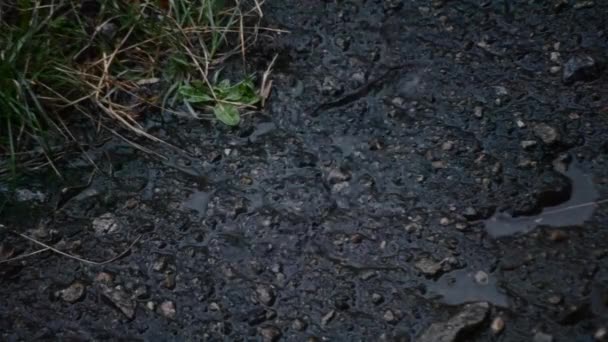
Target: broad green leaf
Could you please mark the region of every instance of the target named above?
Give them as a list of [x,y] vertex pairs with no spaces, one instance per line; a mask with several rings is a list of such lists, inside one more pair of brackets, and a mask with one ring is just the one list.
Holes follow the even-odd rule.
[[194,87],[190,85],[182,85],[179,89],[179,93],[183,98],[186,101],[190,103],[195,103],[210,102],[214,100],[211,96],[206,93],[203,89],[198,87]]
[[237,107],[227,104],[218,103],[214,108],[214,113],[216,118],[220,121],[227,125],[232,126],[237,126],[240,121],[240,117]]

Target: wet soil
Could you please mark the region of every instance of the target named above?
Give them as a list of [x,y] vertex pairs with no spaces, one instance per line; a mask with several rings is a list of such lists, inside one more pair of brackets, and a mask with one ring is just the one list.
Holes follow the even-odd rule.
[[[178,147],[160,146],[156,149],[164,158],[141,152],[119,139],[95,137],[87,152],[99,168],[96,172],[82,153],[74,152],[63,160],[64,181],[33,174],[18,185],[17,197],[3,209],[0,258],[16,257],[40,248],[10,231],[25,234],[59,249],[97,262],[113,258],[138,240],[128,254],[110,264],[92,265],[47,252],[0,265],[0,332],[3,340],[72,340],[345,341],[414,341],[434,323],[447,321],[468,302],[490,302],[490,316],[458,339],[465,341],[547,341],[593,341],[606,327],[608,315],[608,205],[598,204],[608,196],[608,78],[602,64],[607,55],[606,15],[608,4],[602,1],[361,1],[279,0],[265,3],[265,25],[291,32],[264,37],[248,57],[253,69],[262,72],[275,54],[279,54],[273,73],[274,90],[266,109],[249,116],[235,129],[175,116],[151,113],[144,119],[147,131]],[[570,214],[557,222],[545,215],[556,208]],[[499,316],[506,325],[497,335],[489,326]]]

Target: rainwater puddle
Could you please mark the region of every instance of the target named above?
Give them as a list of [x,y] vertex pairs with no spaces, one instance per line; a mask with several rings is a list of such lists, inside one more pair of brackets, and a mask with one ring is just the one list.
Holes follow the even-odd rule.
[[260,137],[271,132],[277,128],[275,124],[272,122],[262,122],[257,125],[254,131],[250,136],[249,138],[251,142],[255,142]]
[[572,193],[569,200],[559,205],[544,208],[540,214],[532,216],[513,217],[506,213],[497,213],[485,222],[485,229],[491,236],[496,238],[511,235],[518,233],[526,233],[531,231],[539,225],[555,227],[573,226],[580,225],[591,218],[596,206],[595,202],[598,198],[599,194],[594,185],[591,176],[582,172],[576,165],[572,164],[563,174],[567,176],[572,182]]
[[200,191],[196,191],[189,196],[187,200],[183,202],[182,207],[188,209],[194,210],[198,212],[200,216],[204,216],[207,210],[208,205],[210,198],[210,193]]
[[477,272],[464,269],[465,270],[457,270],[444,275],[428,287],[430,294],[434,296],[437,295],[441,297],[441,302],[450,305],[459,305],[472,302],[486,301],[496,306],[504,307],[508,307],[508,298],[505,294],[501,292],[497,284],[497,280],[494,275],[483,272]]

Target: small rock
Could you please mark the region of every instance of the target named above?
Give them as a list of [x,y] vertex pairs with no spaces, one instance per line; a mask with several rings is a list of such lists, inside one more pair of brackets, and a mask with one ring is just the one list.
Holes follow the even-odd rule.
[[384,144],[382,140],[377,138],[372,138],[368,143],[369,149],[373,151],[381,150],[384,148]]
[[564,65],[563,70],[562,79],[565,84],[571,84],[578,81],[590,81],[598,77],[601,71],[598,63],[591,56],[585,55],[578,55],[570,58]]
[[564,241],[568,239],[568,235],[562,230],[551,230],[549,234],[549,240],[557,242]]
[[541,123],[534,126],[534,132],[536,136],[542,140],[545,144],[550,145],[556,143],[559,139],[559,133],[555,128],[548,125],[544,123]]
[[351,75],[351,81],[353,81],[356,85],[360,86],[364,84],[366,80],[366,76],[364,72],[360,71],[356,72]]
[[479,218],[479,214],[475,208],[471,207],[466,207],[468,208],[465,208],[462,214],[466,219],[470,220],[474,220]]
[[362,234],[356,233],[357,234],[353,234],[350,238],[351,243],[358,244],[360,244],[363,240],[364,238]]
[[125,292],[121,286],[117,286],[113,288],[108,286],[104,284],[100,284],[101,291],[105,298],[106,298],[128,318],[133,319],[135,315],[136,302],[132,299],[130,295]]
[[453,149],[454,143],[453,141],[447,141],[443,143],[441,148],[445,151],[449,151]]
[[263,304],[268,306],[272,306],[274,304],[275,300],[276,297],[272,288],[268,286],[262,285],[261,285],[256,288],[256,296],[258,301]]
[[377,305],[383,302],[384,299],[383,296],[377,293],[373,293],[372,296],[372,304],[373,302],[376,306]]
[[607,329],[602,327],[603,328],[599,328],[594,334],[594,339],[598,341],[606,341],[608,337],[608,331]]
[[386,310],[383,316],[383,319],[387,322],[392,324],[397,322],[398,320],[396,316],[392,310]]
[[475,273],[474,278],[476,283],[480,285],[487,285],[489,281],[489,277],[487,273],[483,271],[479,271]]
[[555,74],[559,73],[562,69],[562,67],[560,66],[552,66],[549,68],[549,72],[553,74]]
[[92,227],[96,234],[101,235],[108,234],[116,232],[120,228],[117,220],[113,213],[106,213],[98,217],[93,220]]
[[560,53],[558,52],[551,52],[550,55],[550,60],[555,63],[558,63],[560,60]]
[[337,80],[333,77],[329,76],[326,76],[323,81],[323,82],[321,86],[321,93],[324,95],[333,95],[331,96],[337,95],[341,93],[343,89],[341,85],[339,85]]
[[497,317],[492,321],[491,326],[491,330],[494,335],[498,335],[499,334],[503,331],[505,327],[505,323],[503,319],[501,317]]
[[165,278],[163,282],[163,286],[166,288],[171,290],[175,288],[176,284],[176,275],[173,273],[169,273],[169,272],[165,274]]
[[385,10],[396,10],[402,7],[403,5],[403,0],[384,0],[383,2]]
[[324,327],[325,326],[335,317],[335,310],[331,310],[331,311],[327,313],[327,314],[322,317],[321,323]]
[[282,335],[280,330],[276,327],[272,326],[268,326],[260,329],[260,334],[262,337],[264,342],[275,342],[279,340],[281,336]]
[[538,332],[534,335],[533,342],[553,342],[553,336],[542,332]]
[[114,38],[118,29],[117,25],[111,22],[105,22],[105,23],[99,26],[98,29],[100,34],[105,38],[110,40]]
[[165,317],[172,320],[175,319],[176,315],[176,309],[175,304],[171,301],[164,301],[159,307],[160,313]]
[[330,171],[328,177],[327,176],[328,181],[330,184],[334,184],[338,183],[345,182],[351,179],[351,173],[347,170],[343,170],[340,168],[335,168]]
[[557,305],[561,303],[562,301],[562,297],[559,295],[552,295],[554,296],[550,296],[547,300],[547,302],[553,305]]
[[451,342],[456,341],[457,337],[463,340],[463,332],[468,331],[480,325],[486,318],[489,312],[490,307],[488,303],[484,302],[466,305],[465,305],[463,310],[445,322],[433,323],[430,327],[426,329],[417,341],[418,342]]
[[75,303],[83,297],[85,293],[86,287],[83,283],[76,281],[66,288],[57,292],[56,295],[60,297],[65,301],[69,303]]
[[446,226],[450,224],[451,222],[449,218],[445,217],[444,217],[442,218],[441,218],[439,222],[442,226]]
[[138,299],[142,300],[143,299],[148,299],[150,294],[149,291],[148,287],[145,285],[140,285],[142,286],[138,286],[134,291],[134,296]]
[[482,118],[483,116],[483,108],[479,106],[478,106],[474,108],[474,116],[477,118]]
[[494,89],[497,96],[505,96],[509,94],[509,93],[506,87],[502,86],[495,86]]
[[525,128],[526,126],[526,125],[521,119],[517,119],[516,122],[516,126],[517,124],[518,128]]
[[594,1],[588,0],[578,0],[573,6],[574,9],[579,9],[590,8],[594,6],[595,5]]
[[429,258],[425,258],[421,259],[415,263],[415,267],[419,270],[424,274],[428,276],[436,276],[442,269],[442,265],[439,263]]
[[391,100],[392,105],[396,107],[403,107],[405,100],[401,97],[396,97]]
[[307,323],[303,320],[299,318],[296,318],[292,323],[292,328],[297,331],[304,331],[307,327]]
[[447,167],[447,163],[444,161],[438,160],[440,161],[433,161],[431,164],[434,170],[435,169],[445,169]]
[[536,146],[537,142],[533,140],[525,140],[521,142],[521,144],[522,148],[527,149],[529,149],[535,146]]
[[17,201],[19,202],[36,201],[41,203],[45,201],[46,197],[42,192],[38,191],[32,191],[28,189],[16,189],[15,192],[15,196]]
[[160,272],[165,270],[168,264],[167,257],[163,256],[161,256],[153,262],[152,267],[153,270],[157,272]]
[[105,272],[101,272],[97,274],[95,278],[95,282],[104,283],[111,283],[113,279],[112,275],[109,273]]

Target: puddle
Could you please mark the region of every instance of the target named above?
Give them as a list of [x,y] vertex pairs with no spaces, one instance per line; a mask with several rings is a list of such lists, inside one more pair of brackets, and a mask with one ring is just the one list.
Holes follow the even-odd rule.
[[[430,294],[440,296],[443,303],[450,305],[459,305],[472,302],[485,301],[501,307],[508,307],[508,297],[502,293],[497,285],[497,280],[495,276],[491,274],[481,273],[464,269],[451,272],[444,275],[428,287]],[[476,281],[476,273],[478,278]]]
[[210,198],[210,193],[200,191],[196,191],[188,197],[188,199],[182,204],[182,208],[194,210],[198,212],[200,216],[204,216],[207,210],[208,205]]
[[254,131],[250,136],[249,138],[251,142],[255,142],[258,138],[276,129],[276,125],[272,122],[262,122],[257,125]]
[[560,227],[581,225],[586,221],[591,218],[596,206],[594,202],[598,199],[599,194],[594,185],[591,176],[582,172],[576,165],[572,164],[567,171],[563,172],[572,182],[572,193],[569,200],[559,205],[544,208],[540,214],[532,216],[513,217],[506,213],[497,213],[485,222],[485,230],[493,237],[499,237],[511,235],[518,233],[528,233],[539,225],[555,227]]

